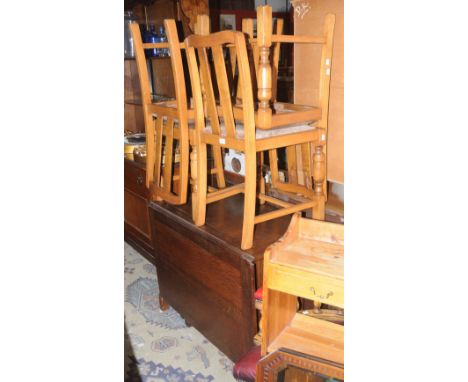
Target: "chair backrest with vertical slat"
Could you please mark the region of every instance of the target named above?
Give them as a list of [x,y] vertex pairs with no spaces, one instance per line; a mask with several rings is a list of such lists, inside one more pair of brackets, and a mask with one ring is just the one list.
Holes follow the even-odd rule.
[[[231,31],[222,31],[206,36],[189,36],[186,40],[188,62],[195,105],[195,112],[197,120],[197,129],[204,123],[199,116],[201,115],[207,118],[210,122],[213,134],[220,135],[219,122],[223,121],[226,137],[232,139],[236,139],[235,123],[233,111],[234,102],[233,97],[235,84],[229,80],[228,67],[230,63],[229,53],[234,47],[237,60],[239,78],[243,91],[244,135],[245,139],[254,139],[255,134],[253,92],[244,33]],[[204,115],[201,88],[201,82],[203,82],[207,104],[207,115]],[[215,85],[218,90],[220,107],[216,108]],[[211,74],[214,67],[215,79]]]
[[[176,22],[172,19],[166,19],[164,22],[165,29],[168,40],[168,46],[170,53],[170,57],[174,82],[177,107],[183,111],[187,109],[187,102],[186,85],[183,68],[182,52],[184,45],[180,43]],[[130,26],[133,35],[137,65],[139,74],[142,93],[142,99],[144,104],[150,104],[152,101],[149,84],[150,82],[147,69],[147,63],[145,55],[145,50],[150,50],[162,44],[143,43],[140,32],[139,26],[135,23]]]
[[143,43],[139,24],[133,22],[130,26],[131,33],[132,33],[135,51],[135,56],[138,72],[141,90],[142,100],[143,105],[150,104],[152,99],[150,87],[150,79],[148,73],[145,52],[143,47]]

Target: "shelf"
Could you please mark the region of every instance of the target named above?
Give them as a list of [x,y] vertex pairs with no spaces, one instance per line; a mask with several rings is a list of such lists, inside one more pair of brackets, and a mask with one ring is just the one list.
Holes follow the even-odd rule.
[[340,280],[344,279],[343,273],[344,255],[343,245],[304,238],[299,238],[281,247],[281,251],[273,251],[270,261],[272,265],[280,265],[286,267],[322,275],[331,278]]
[[142,101],[141,100],[133,99],[127,99],[129,100],[125,100],[124,103],[130,105],[136,105],[140,106],[142,105]]
[[290,234],[280,243],[272,248],[270,259],[271,264],[278,265],[294,269],[321,275],[333,279],[342,281],[344,277],[343,275],[344,255],[344,226],[332,223],[319,221],[308,219],[299,219],[295,227],[296,231]]
[[264,272],[268,281],[268,289],[312,300],[344,309],[344,274],[343,270],[344,262],[344,229],[343,225],[308,219],[300,218],[295,215],[284,238],[270,247],[267,264]]
[[285,327],[268,347],[267,351],[270,353],[280,348],[288,348],[306,354],[312,355],[342,364],[344,364],[344,327],[340,325],[332,323],[299,313],[296,313],[290,323]]

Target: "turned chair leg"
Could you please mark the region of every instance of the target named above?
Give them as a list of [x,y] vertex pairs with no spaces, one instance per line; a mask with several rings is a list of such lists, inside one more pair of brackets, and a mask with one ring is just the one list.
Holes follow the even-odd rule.
[[325,198],[324,193],[325,171],[325,156],[323,150],[323,146],[317,145],[315,148],[313,158],[313,166],[314,188],[314,198],[317,202],[317,205],[313,208],[312,213],[312,219],[325,220]]

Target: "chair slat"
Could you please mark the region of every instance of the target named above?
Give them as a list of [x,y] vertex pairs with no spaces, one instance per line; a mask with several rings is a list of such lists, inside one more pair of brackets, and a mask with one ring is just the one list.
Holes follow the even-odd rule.
[[168,118],[164,128],[165,132],[165,152],[164,156],[165,160],[164,164],[163,177],[163,189],[167,192],[171,192],[172,180],[173,155],[173,149],[174,141],[173,136],[174,122],[174,118]]
[[196,48],[205,48],[221,44],[234,44],[234,35],[232,31],[223,31],[219,32],[213,33],[211,35],[205,36],[192,35],[186,38],[186,46]]
[[[160,177],[161,177],[162,147],[163,125],[163,118],[157,118],[155,125],[155,135],[153,139],[155,140],[155,150],[154,150],[157,154],[154,159],[154,177],[153,181],[156,188],[160,187],[161,181]],[[148,139],[152,139],[149,136]]]
[[[277,87],[279,67],[280,49],[281,45],[280,42],[273,42],[272,73],[272,100],[274,103],[277,99]],[[281,35],[283,31],[283,19],[277,19],[274,27],[274,31],[277,35]],[[255,69],[257,70],[257,66]]]
[[299,44],[303,43],[310,44],[325,44],[327,39],[322,36],[317,36],[303,35],[305,36],[297,35],[288,35],[278,34],[279,33],[272,35],[271,40],[272,38],[272,42],[289,43]]
[[222,47],[219,44],[212,47],[213,58],[219,94],[221,109],[222,107],[222,115],[226,131],[226,136],[230,138],[235,138],[235,125],[232,107],[231,94],[227,74]]
[[206,48],[198,48],[197,51],[199,59],[201,83],[203,86],[204,95],[204,99],[206,104],[206,109],[207,115],[210,121],[213,133],[219,135],[220,133],[219,117],[216,104],[216,100],[214,92],[213,85],[209,63]]

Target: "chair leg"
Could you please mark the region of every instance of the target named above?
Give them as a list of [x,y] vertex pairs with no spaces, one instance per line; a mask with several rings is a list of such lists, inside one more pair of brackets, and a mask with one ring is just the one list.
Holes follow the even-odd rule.
[[296,151],[296,146],[295,145],[286,147],[287,169],[288,167],[288,183],[294,184],[298,184],[297,168]]
[[192,219],[195,221],[197,209],[197,183],[196,185],[197,179],[197,151],[196,146],[191,145],[190,156],[189,154],[190,160],[190,183],[191,191],[192,213]]
[[146,145],[147,149],[146,174],[146,187],[150,187],[154,179],[154,171],[155,155],[157,154],[155,146],[155,126],[156,122],[153,117],[150,113],[145,113],[144,119],[145,119],[146,134],[147,140]]
[[[258,154],[257,152],[258,158],[258,164],[259,162],[258,170],[260,185],[260,192],[261,194],[265,194],[266,191],[265,186],[265,180],[263,176],[264,152],[260,152]],[[265,204],[265,200],[262,199],[258,202],[262,205]]]
[[[149,161],[147,157],[147,162],[154,164],[153,170],[154,176],[152,189],[153,187],[152,195],[154,200],[159,201],[164,200],[158,196],[158,191],[161,187],[161,168],[163,155],[162,151],[163,129],[163,118],[158,118],[155,123],[156,130],[155,134],[154,151],[154,159]],[[147,145],[147,152],[149,150]]]
[[325,172],[325,156],[323,150],[323,146],[317,145],[314,150],[313,161],[314,192],[314,198],[317,202],[317,205],[313,208],[312,213],[312,219],[325,220],[325,198],[324,194]]
[[222,155],[223,150],[221,147],[213,146],[212,146],[215,168],[217,169],[216,176],[217,184],[217,188],[221,189],[226,187],[225,179],[224,174],[224,169]]
[[310,143],[305,143],[300,146],[301,151],[302,161],[302,173],[305,187],[311,190],[313,189],[312,183],[311,164],[311,154]]
[[269,157],[271,176],[271,183],[273,187],[276,187],[279,181],[278,163],[277,150],[278,149],[271,149],[273,150],[269,150]]
[[181,203],[187,203],[187,197],[189,178],[189,159],[190,147],[188,142],[179,142],[180,162],[179,160],[180,168],[180,175],[178,193]]
[[243,217],[243,225],[242,234],[241,249],[246,250],[253,246],[254,227],[256,196],[257,177],[256,166],[256,152],[251,153],[246,153],[245,158],[246,167],[245,176],[244,206]]
[[194,219],[195,225],[200,226],[205,225],[206,213],[206,207],[207,185],[207,174],[208,170],[207,165],[207,146],[204,142],[196,146],[196,150],[193,152],[195,161],[196,172],[195,193],[192,197],[195,202],[194,211]]

